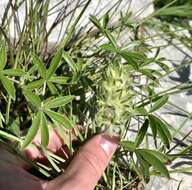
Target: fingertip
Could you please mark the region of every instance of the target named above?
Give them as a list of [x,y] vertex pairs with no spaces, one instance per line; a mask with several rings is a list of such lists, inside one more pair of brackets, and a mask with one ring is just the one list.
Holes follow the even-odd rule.
[[110,159],[116,150],[118,146],[119,141],[119,137],[115,136],[110,136],[106,134],[102,134],[100,139],[99,144],[104,151],[108,157]]

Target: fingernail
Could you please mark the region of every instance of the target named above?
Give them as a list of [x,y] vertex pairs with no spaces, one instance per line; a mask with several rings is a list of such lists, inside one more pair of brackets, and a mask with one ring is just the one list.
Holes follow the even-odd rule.
[[111,136],[104,134],[101,136],[100,143],[100,145],[107,155],[109,157],[111,157],[113,155],[117,148],[118,147],[119,139],[118,137],[114,136],[111,137]]

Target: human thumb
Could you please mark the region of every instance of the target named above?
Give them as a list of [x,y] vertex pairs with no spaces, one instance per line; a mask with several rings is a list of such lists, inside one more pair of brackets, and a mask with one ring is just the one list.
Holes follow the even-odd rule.
[[94,137],[90,140],[79,150],[67,169],[66,170],[62,175],[53,180],[47,184],[46,190],[93,190],[103,173],[110,161],[112,157],[118,146],[119,139],[116,137],[112,137],[105,134],[101,134]]

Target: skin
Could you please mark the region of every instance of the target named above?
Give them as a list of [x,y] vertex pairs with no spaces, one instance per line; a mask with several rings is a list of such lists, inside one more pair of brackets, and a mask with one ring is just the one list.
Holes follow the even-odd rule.
[[[23,168],[27,167],[16,157],[5,150],[1,148],[0,161],[0,190],[16,190],[14,189],[23,190],[86,190],[93,190],[97,183],[110,161],[118,146],[118,141],[119,141],[117,137],[111,137],[105,134],[99,134],[94,137],[90,140],[78,151],[66,170],[65,170],[63,174],[51,181],[44,181],[34,176],[29,173]],[[51,138],[48,147],[51,151],[55,152],[59,150],[62,146],[63,142],[55,131],[51,131]],[[42,156],[38,149],[26,149],[26,155],[32,159],[42,158]]]

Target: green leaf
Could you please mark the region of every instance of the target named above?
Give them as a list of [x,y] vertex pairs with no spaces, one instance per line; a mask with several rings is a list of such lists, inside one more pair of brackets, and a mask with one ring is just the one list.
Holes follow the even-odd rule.
[[134,109],[134,115],[138,115],[143,116],[149,115],[148,114],[145,108],[143,107],[137,107],[135,108]]
[[46,78],[46,68],[41,60],[37,55],[33,53],[32,55],[32,59],[34,64],[38,66],[37,67],[38,71],[42,78]]
[[121,141],[120,144],[121,146],[129,151],[134,152],[136,148],[135,145],[135,143],[131,141]]
[[167,126],[166,122],[164,122],[160,119],[153,115],[153,118],[154,116],[157,121],[158,121],[159,125],[160,126],[162,126],[159,128],[163,128],[162,129],[168,138],[170,142],[172,140],[172,136],[168,129],[168,124]]
[[139,70],[139,66],[137,62],[137,60],[135,60],[135,57],[137,53],[125,51],[122,51],[118,53],[128,62],[126,63],[130,64],[135,70]]
[[47,74],[46,78],[49,79],[55,72],[62,58],[63,50],[63,48],[61,48],[56,54],[53,58],[50,64],[50,66],[48,70],[47,69]]
[[97,16],[90,15],[90,20],[99,30],[103,30],[103,29],[99,21],[96,17]]
[[191,18],[192,16],[192,6],[190,5],[181,5],[179,6],[175,6],[164,8],[161,9],[156,12],[155,16],[174,16],[183,17],[187,17]]
[[165,72],[168,72],[169,70],[169,66],[162,62],[157,60],[157,61],[154,62],[161,67]]
[[24,149],[32,142],[36,135],[38,131],[40,124],[41,118],[41,114],[39,111],[36,116],[35,114],[35,116],[32,122],[32,125],[29,130],[22,145],[22,149]]
[[168,127],[165,123],[155,116],[154,115],[150,115],[149,118],[149,119],[154,126],[156,126],[156,129],[159,136],[163,142],[166,146],[168,148],[169,148],[171,139],[172,139],[171,135],[168,129]]
[[23,70],[19,69],[5,69],[7,70],[3,70],[2,72],[4,75],[13,76],[24,76],[26,74]]
[[149,118],[150,127],[152,131],[152,135],[156,146],[157,131],[157,125],[154,119],[152,119],[154,118],[149,115],[148,119]]
[[160,161],[157,157],[150,153],[150,151],[146,151],[145,149],[138,149],[136,150],[137,154],[140,154],[143,159],[153,166],[156,170],[160,172],[161,174],[162,175],[168,178],[170,178],[169,172],[168,171],[164,164]]
[[147,76],[148,78],[152,80],[156,80],[157,79],[156,76],[152,73],[151,72],[149,69],[141,69],[138,71],[142,73],[142,74]]
[[0,71],[2,71],[4,69],[7,62],[7,55],[6,48],[4,44],[2,44],[0,50]]
[[118,47],[115,39],[111,33],[106,29],[104,29],[104,32],[107,37],[115,49],[118,49]]
[[38,108],[41,107],[41,101],[40,97],[33,93],[32,91],[28,90],[24,90],[24,95],[27,100],[34,106]]
[[52,76],[49,81],[54,82],[52,83],[63,84],[68,84],[68,82],[70,78],[70,77],[56,76]]
[[76,64],[68,53],[64,51],[63,53],[63,57],[68,64],[71,68],[73,71],[74,72],[78,71],[77,70]]
[[153,112],[157,110],[167,103],[167,102],[169,98],[168,96],[163,96],[159,99],[158,99],[149,111],[149,112]]
[[138,147],[142,142],[147,132],[148,127],[149,123],[148,119],[145,120],[145,121],[138,132],[136,138],[135,142],[135,146]]
[[68,95],[70,96],[64,96],[55,98],[51,100],[46,101],[44,105],[44,108],[47,109],[60,107],[64,106],[69,103],[73,100],[75,96],[74,96]]
[[24,86],[25,89],[32,90],[40,88],[44,83],[46,81],[44,79],[40,79],[35,81],[34,81]]
[[66,128],[69,129],[73,128],[73,125],[69,119],[63,114],[59,113],[49,110],[45,110],[45,113],[54,121],[52,122],[56,121],[57,122]]
[[110,14],[106,13],[103,18],[103,28],[107,28],[107,26],[109,22],[109,15]]
[[9,127],[8,125],[8,129],[10,132],[18,137],[20,137],[21,133],[20,127],[19,126],[16,121],[15,119],[11,124]]
[[153,69],[147,69],[149,68],[145,69],[146,72],[147,70],[147,72],[152,74],[157,77],[162,77],[164,75],[160,74],[162,73],[157,70]]
[[163,163],[165,163],[166,164],[171,162],[171,160],[167,155],[155,150],[143,149],[144,150],[147,152],[150,152],[148,153],[152,154]]
[[48,147],[47,146],[49,142],[49,131],[47,122],[45,114],[42,112],[41,113],[41,120],[40,124],[41,128],[41,143],[44,147]]
[[52,94],[59,94],[59,93],[56,87],[52,82],[48,81],[47,83],[48,87]]
[[141,166],[141,171],[144,177],[145,182],[148,182],[150,178],[150,174],[149,170],[151,166],[148,162],[143,159],[140,154],[137,153],[137,151],[135,152],[139,162]]
[[14,101],[16,97],[14,96],[16,96],[16,92],[13,82],[9,80],[6,76],[1,75],[0,78],[1,81],[5,89],[9,95]]
[[100,46],[101,49],[115,53],[119,52],[110,44],[104,44]]

